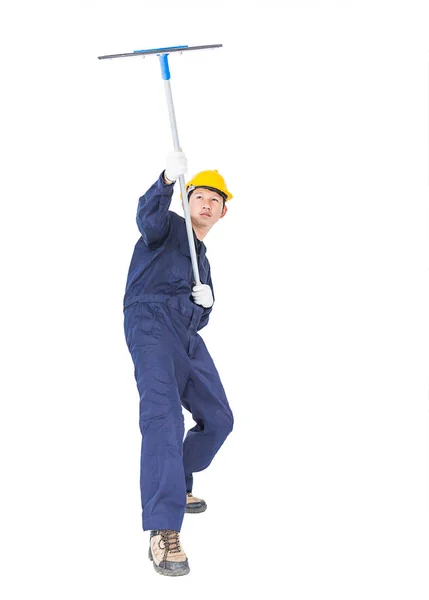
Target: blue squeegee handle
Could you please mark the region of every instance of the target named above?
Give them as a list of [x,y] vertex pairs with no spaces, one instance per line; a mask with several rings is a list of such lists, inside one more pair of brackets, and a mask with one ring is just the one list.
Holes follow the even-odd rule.
[[162,77],[165,80],[163,81],[170,80],[170,77],[171,78],[168,61],[168,54],[162,54],[158,57],[160,58],[160,62]]
[[[181,151],[178,134],[174,107],[170,82],[170,72],[168,62],[168,54],[159,54],[162,75],[164,83],[173,141],[174,149],[177,153]],[[185,221],[190,252],[195,284],[200,286],[201,282],[200,279],[192,226],[184,176],[180,174],[179,179],[180,188],[182,196],[185,216]]]

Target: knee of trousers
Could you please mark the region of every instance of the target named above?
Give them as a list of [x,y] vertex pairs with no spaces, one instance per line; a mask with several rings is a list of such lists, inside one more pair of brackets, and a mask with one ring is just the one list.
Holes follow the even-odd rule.
[[214,418],[213,418],[211,427],[214,430],[216,437],[223,441],[230,434],[233,429],[234,422],[234,418],[232,413],[230,409],[219,409],[215,414]]
[[184,419],[181,407],[180,399],[175,382],[165,380],[149,378],[146,386],[140,386],[141,396],[140,394],[139,417],[140,428],[142,435],[156,436],[160,441],[164,440],[168,444],[175,446],[181,446],[183,440],[184,428]]
[[137,383],[140,395],[140,424],[144,421],[166,417],[172,410],[175,414],[181,411],[181,404],[176,382],[173,376],[164,368],[157,366],[157,368],[150,371],[140,373],[137,379]]
[[166,447],[175,452],[182,453],[184,432],[184,419],[183,414],[171,409],[164,415],[143,419],[140,416],[140,429],[142,436],[142,454],[147,453],[159,454],[161,448]]

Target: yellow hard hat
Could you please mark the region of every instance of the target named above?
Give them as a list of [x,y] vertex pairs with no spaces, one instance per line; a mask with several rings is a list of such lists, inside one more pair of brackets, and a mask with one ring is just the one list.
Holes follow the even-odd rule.
[[229,201],[233,196],[228,190],[224,179],[217,170],[206,170],[198,173],[186,183],[186,189],[188,193],[199,187],[211,189],[215,191],[219,191],[225,197],[225,201]]

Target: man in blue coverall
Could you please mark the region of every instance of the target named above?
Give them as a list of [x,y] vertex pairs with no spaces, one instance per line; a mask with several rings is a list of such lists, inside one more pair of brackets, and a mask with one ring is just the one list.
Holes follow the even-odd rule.
[[[182,151],[168,154],[166,167],[157,180],[138,201],[137,223],[141,236],[136,244],[129,270],[124,301],[124,327],[127,345],[132,356],[136,381],[140,397],[140,428],[142,436],[140,478],[143,530],[151,530],[149,556],[157,573],[169,575],[183,575],[189,572],[188,560],[180,542],[179,536],[185,512],[203,512],[207,503],[192,495],[193,473],[207,468],[233,427],[233,417],[217,370],[202,338],[197,332],[207,324],[214,300],[210,268],[203,239],[218,220],[224,217],[227,211],[226,202],[233,198],[218,171],[202,171],[186,184],[201,285],[194,285],[193,274],[185,219],[169,209],[175,181],[188,170],[186,158]],[[185,440],[182,405],[191,413],[196,425],[188,431]]]

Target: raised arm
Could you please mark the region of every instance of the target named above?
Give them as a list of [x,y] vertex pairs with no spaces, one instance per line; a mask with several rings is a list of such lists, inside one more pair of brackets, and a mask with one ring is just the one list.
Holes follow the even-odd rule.
[[164,173],[161,173],[158,179],[139,200],[137,212],[137,225],[139,230],[146,245],[150,247],[156,247],[164,241],[169,232],[171,215],[169,213],[169,208],[171,203],[174,184],[167,184],[164,178]]
[[137,225],[144,241],[149,247],[155,247],[161,244],[168,235],[171,223],[171,217],[169,210],[173,193],[174,183],[180,174],[184,174],[187,169],[187,163],[186,158],[182,152],[172,152],[167,155],[167,165],[165,171],[162,172],[158,179],[139,200],[137,212]]

